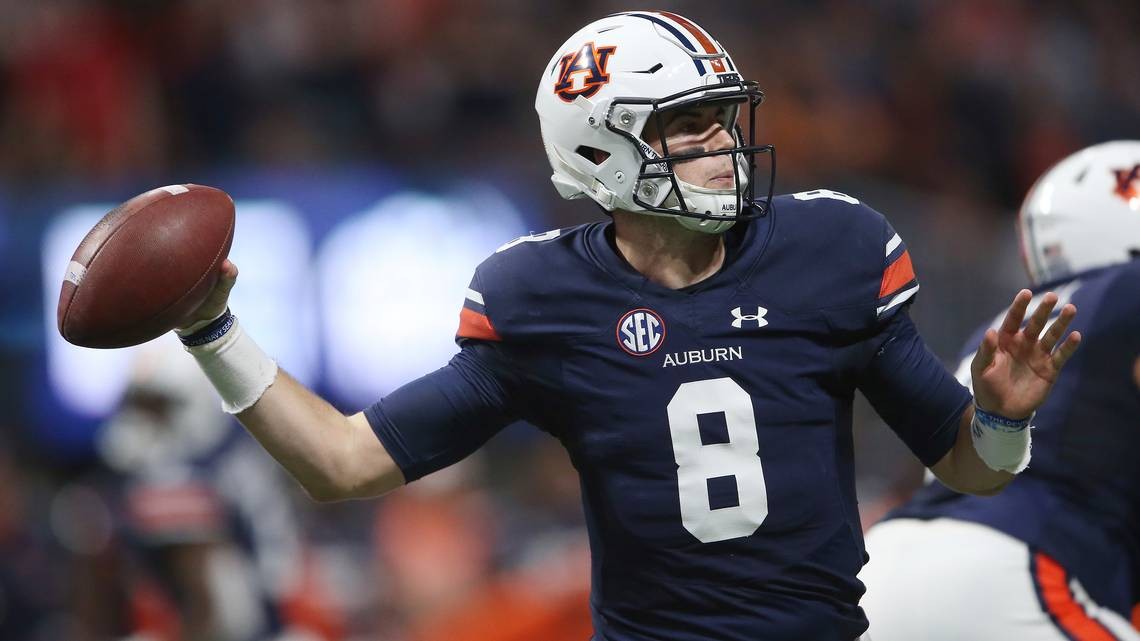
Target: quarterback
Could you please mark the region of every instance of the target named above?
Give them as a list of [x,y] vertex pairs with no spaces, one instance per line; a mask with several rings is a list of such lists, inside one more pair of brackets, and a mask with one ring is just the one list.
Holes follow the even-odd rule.
[[824,189],[773,197],[773,148],[755,143],[756,111],[764,95],[709,33],[682,16],[665,12],[625,12],[594,21],[567,39],[542,70],[535,103],[555,188],[562,197],[596,202],[610,219],[509,241],[476,269],[460,311],[457,354],[446,366],[400,388],[362,412],[346,417],[279,370],[225,308],[238,271],[227,262],[220,285],[179,335],[223,397],[224,404],[316,499],[376,496],[460,460],[512,421],[525,420],[561,440],[580,476],[592,552],[592,616],[597,641],[854,640],[867,628],[857,576],[865,557],[855,498],[851,425],[853,395],[861,389],[916,456],[949,486],[970,493],[993,494],[1029,461],[1029,421],[1081,339],[1065,332],[1077,309],[1067,304],[1047,329],[1057,298],[1049,294],[1029,313],[1030,292],[1019,292],[1000,327],[985,334],[973,363],[974,397],[929,353],[906,311],[919,288],[906,245],[883,216],[854,197]]
[[[1076,326],[1085,338],[1084,348],[1057,381],[1056,391],[1037,413],[1032,465],[999,496],[986,500],[960,495],[935,481],[869,531],[867,543],[872,559],[861,575],[869,590],[864,600],[874,641],[960,639],[1046,641],[1140,641],[1140,634],[1128,621],[1140,600],[1140,470],[1135,463],[1140,433],[1140,141],[1117,141],[1089,147],[1061,161],[1041,177],[1023,201],[1019,229],[1028,274],[1038,293],[1050,289],[1084,309]],[[964,364],[958,378],[969,386],[971,373]],[[966,344],[975,346],[987,323]]]

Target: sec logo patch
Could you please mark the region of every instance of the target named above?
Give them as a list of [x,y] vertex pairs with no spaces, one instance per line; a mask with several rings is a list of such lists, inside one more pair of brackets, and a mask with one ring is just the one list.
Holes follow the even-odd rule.
[[666,333],[665,325],[660,315],[652,310],[645,308],[638,308],[625,313],[618,322],[616,330],[616,336],[619,346],[626,352],[635,356],[646,356],[653,353],[663,344]]

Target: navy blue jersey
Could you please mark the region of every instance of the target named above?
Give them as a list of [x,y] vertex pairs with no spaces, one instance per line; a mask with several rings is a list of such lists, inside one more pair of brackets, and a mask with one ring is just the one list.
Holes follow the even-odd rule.
[[[953,518],[985,524],[1017,538],[1056,559],[1070,574],[1078,578],[1096,602],[1129,617],[1134,601],[1133,584],[1140,555],[1140,466],[1135,463],[1140,447],[1140,394],[1132,372],[1140,351],[1140,259],[1127,264],[1085,273],[1069,280],[1037,288],[1038,297],[1047,290],[1059,294],[1058,312],[1065,302],[1074,302],[1079,311],[1072,328],[1081,332],[1083,344],[1063,370],[1051,394],[1035,416],[1031,464],[999,496],[988,498],[960,495],[935,482],[923,488],[910,502],[892,513],[888,518]],[[979,329],[965,344],[959,378],[968,381],[969,361],[986,328],[1000,324],[1001,317]]]
[[675,291],[655,284],[629,266],[614,246],[611,223],[599,223],[523,238],[506,245],[476,269],[461,316],[460,353],[448,367],[404,387],[365,411],[370,423],[409,481],[465,456],[511,420],[524,419],[562,440],[579,474],[592,551],[592,613],[598,641],[806,639],[851,641],[867,627],[858,602],[864,588],[855,577],[865,558],[854,488],[851,418],[853,394],[859,387],[923,462],[932,465],[951,448],[968,394],[924,347],[904,309],[918,288],[906,247],[880,214],[845,195],[822,191],[776,198],[768,216],[734,228],[725,240],[729,254],[720,273],[692,287]]

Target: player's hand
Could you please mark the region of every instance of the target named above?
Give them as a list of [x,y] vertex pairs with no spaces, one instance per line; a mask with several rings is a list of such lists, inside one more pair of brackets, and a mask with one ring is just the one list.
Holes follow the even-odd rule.
[[1081,340],[1079,332],[1074,331],[1061,340],[1077,311],[1073,304],[1065,304],[1058,317],[1045,329],[1046,324],[1058,300],[1056,294],[1048,291],[1023,328],[1022,323],[1032,296],[1030,290],[1021,290],[1016,296],[1000,328],[987,330],[972,362],[971,369],[976,402],[982,409],[1012,419],[1027,418],[1043,403],[1064,365],[1075,352]]
[[227,258],[221,266],[219,279],[203,303],[182,322],[181,326],[175,330],[181,334],[190,334],[205,326],[222,315],[227,308],[229,295],[236,282],[238,274],[238,267]]

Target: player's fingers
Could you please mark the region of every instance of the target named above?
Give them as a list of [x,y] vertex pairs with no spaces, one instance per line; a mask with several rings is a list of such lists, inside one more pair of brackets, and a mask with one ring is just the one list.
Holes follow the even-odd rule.
[[1052,292],[1046,293],[1041,302],[1033,312],[1028,322],[1024,331],[1026,336],[1033,340],[1037,340],[1040,336],[1043,329],[1054,307],[1059,298]]
[[1052,355],[1053,364],[1056,369],[1060,370],[1076,351],[1081,341],[1081,335],[1079,331],[1072,331],[1061,345]]
[[1015,297],[1006,315],[1000,328],[1001,333],[1014,334],[1020,329],[1027,308],[1032,296],[1031,291],[1023,288]]
[[238,269],[235,263],[228,259],[226,259],[221,266],[220,270],[222,278],[236,279],[238,273]]
[[238,274],[238,270],[235,264],[227,260],[221,266],[219,278],[214,290],[213,295],[218,296],[226,296],[235,285]]
[[997,332],[993,329],[988,329],[984,335],[973,360],[973,368],[975,372],[980,372],[986,369],[993,362],[998,343],[998,337]]
[[1058,318],[1053,321],[1047,329],[1041,339],[1040,343],[1042,348],[1047,352],[1051,352],[1055,347],[1068,328],[1076,313],[1076,307],[1071,304],[1066,304],[1062,309]]

